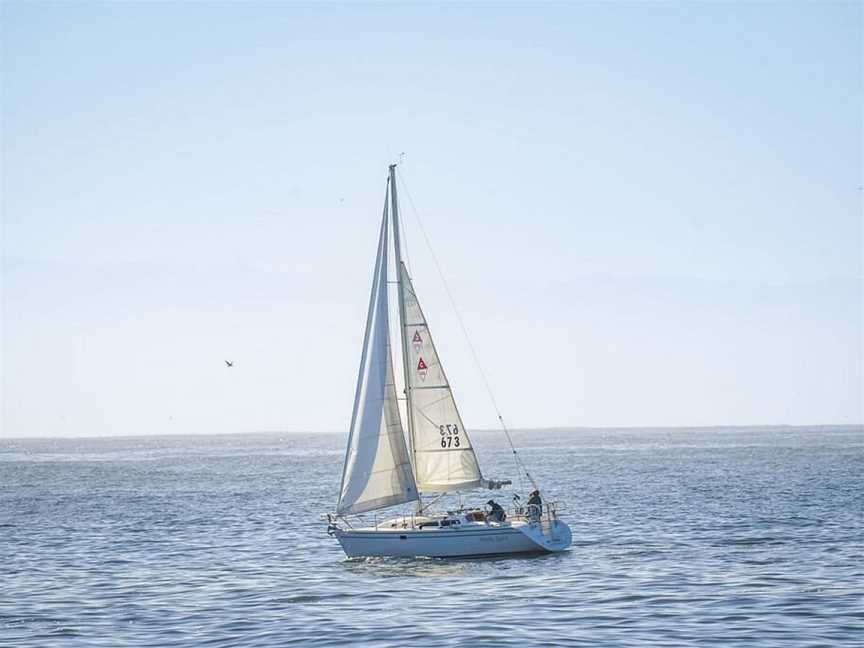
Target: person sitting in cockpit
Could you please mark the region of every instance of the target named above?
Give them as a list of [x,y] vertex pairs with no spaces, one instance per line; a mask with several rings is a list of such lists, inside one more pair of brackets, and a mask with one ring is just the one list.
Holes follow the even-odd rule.
[[503,508],[497,503],[493,500],[490,499],[487,503],[491,508],[490,512],[486,516],[487,521],[496,522],[503,522],[506,517],[506,514]]

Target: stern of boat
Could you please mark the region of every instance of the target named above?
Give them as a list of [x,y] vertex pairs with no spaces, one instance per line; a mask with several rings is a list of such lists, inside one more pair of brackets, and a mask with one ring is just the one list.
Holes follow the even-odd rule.
[[551,553],[564,551],[569,548],[572,542],[572,534],[568,525],[560,519],[544,520],[540,521],[519,523],[513,525],[534,544],[540,550]]
[[513,526],[529,539],[540,550],[551,553],[563,551],[569,548],[572,543],[572,535],[569,525],[558,517],[559,501],[547,502],[544,507],[530,506],[517,509],[513,522]]

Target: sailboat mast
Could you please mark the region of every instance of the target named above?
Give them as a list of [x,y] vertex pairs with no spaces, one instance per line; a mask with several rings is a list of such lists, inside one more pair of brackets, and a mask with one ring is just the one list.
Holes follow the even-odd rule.
[[412,401],[406,320],[406,316],[402,277],[402,263],[400,228],[395,174],[396,164],[389,165],[391,209],[394,237],[395,256],[396,260],[398,305],[400,325],[400,334],[402,346],[402,358],[404,378],[409,451],[412,469],[416,473],[416,460],[414,444],[414,425],[412,413]]

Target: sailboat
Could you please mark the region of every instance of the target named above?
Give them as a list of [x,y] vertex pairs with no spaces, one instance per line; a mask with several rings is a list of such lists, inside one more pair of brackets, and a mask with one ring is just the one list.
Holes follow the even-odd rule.
[[[396,181],[396,164],[390,166],[351,422],[336,511],[327,515],[329,535],[335,536],[348,557],[389,556],[412,557],[465,557],[520,553],[562,552],[571,545],[571,530],[558,516],[556,501],[490,513],[480,508],[460,505],[456,510],[435,512],[430,509],[445,495],[464,494],[485,489],[499,489],[511,481],[484,478],[415,290],[402,256]],[[396,283],[403,378],[405,425],[400,410],[391,349],[388,284]],[[396,282],[388,281],[391,211]],[[411,504],[414,511],[379,520],[379,511]],[[374,513],[374,523],[363,522],[362,514]]]

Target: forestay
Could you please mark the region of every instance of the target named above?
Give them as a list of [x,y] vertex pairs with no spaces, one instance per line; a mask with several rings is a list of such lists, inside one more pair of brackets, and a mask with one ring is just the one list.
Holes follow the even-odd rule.
[[404,334],[407,340],[408,376],[413,424],[414,475],[420,492],[439,492],[463,490],[480,486],[482,478],[476,457],[456,406],[451,389],[430,334],[428,325],[407,272],[403,263],[400,267],[400,285],[404,301]]
[[412,473],[398,408],[390,345],[387,288],[388,211],[385,203],[359,373],[337,511],[340,515],[360,513],[420,499]]

